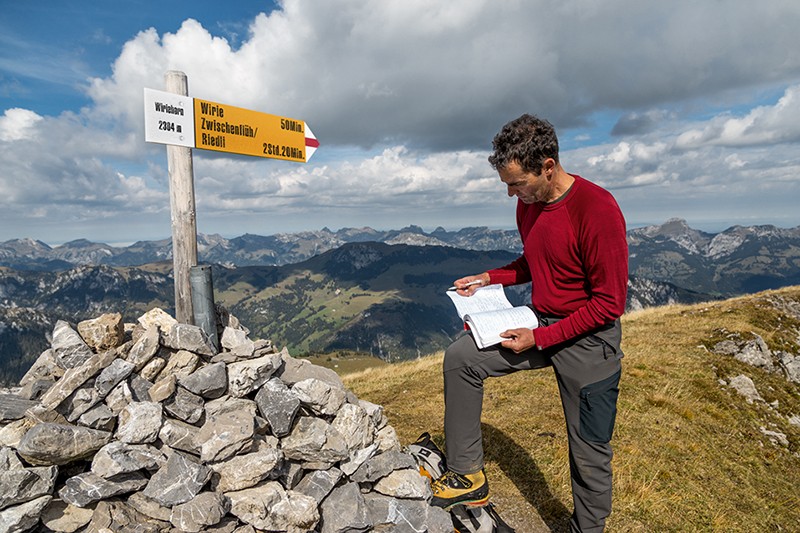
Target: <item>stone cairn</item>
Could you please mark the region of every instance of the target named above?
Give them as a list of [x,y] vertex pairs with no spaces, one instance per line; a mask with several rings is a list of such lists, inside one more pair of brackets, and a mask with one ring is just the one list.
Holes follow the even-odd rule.
[[76,330],[62,320],[55,325],[51,343],[20,382],[20,388],[0,394],[0,531],[111,532],[308,532],[333,533],[374,531],[452,533],[450,514],[429,504],[431,493],[427,480],[419,474],[413,457],[403,452],[394,429],[387,422],[382,407],[357,398],[333,371],[277,351],[269,341],[248,339],[248,331],[226,312],[220,313],[220,352],[215,348],[201,328],[180,323],[158,308],[140,317],[137,324],[124,324],[120,314],[109,314],[79,323]]

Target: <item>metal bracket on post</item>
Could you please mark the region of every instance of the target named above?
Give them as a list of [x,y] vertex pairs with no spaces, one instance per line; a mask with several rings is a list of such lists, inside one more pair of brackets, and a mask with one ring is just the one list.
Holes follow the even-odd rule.
[[191,293],[194,316],[194,323],[204,331],[215,348],[219,350],[219,341],[217,331],[217,324],[213,290],[212,271],[211,267],[207,265],[192,266],[190,270]]

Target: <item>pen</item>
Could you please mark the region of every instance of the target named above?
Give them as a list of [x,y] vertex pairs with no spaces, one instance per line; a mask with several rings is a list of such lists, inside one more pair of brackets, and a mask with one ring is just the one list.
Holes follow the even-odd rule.
[[[482,284],[482,280],[475,280],[465,284],[464,288],[474,285],[478,284]],[[449,291],[454,291],[459,289],[455,285],[447,289]]]

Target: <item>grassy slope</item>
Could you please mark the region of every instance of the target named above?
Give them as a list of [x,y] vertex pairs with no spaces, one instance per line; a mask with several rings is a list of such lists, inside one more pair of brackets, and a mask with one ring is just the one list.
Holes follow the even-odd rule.
[[[707,350],[734,331],[749,339],[752,331],[762,336],[771,349],[783,349],[800,356],[800,321],[776,310],[771,301],[790,301],[800,310],[800,286],[714,303],[651,309],[624,316],[624,368],[614,442],[614,509],[606,531],[800,531],[800,427],[789,424],[787,416],[800,415],[800,389],[777,374],[769,374]],[[563,416],[554,377],[550,370],[519,373],[486,382],[483,423],[488,472],[494,497],[501,511],[520,532],[535,531],[539,513],[552,531],[564,531],[572,507]],[[441,354],[414,361],[347,375],[345,381],[359,397],[382,405],[405,445],[427,429],[443,444]],[[727,381],[741,373],[750,376],[767,403],[750,404],[719,379]],[[760,432],[761,427],[787,434],[790,448],[775,446]]]

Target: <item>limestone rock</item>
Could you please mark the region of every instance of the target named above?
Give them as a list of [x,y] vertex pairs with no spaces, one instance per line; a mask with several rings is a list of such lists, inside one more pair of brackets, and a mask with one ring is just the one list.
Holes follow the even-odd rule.
[[146,470],[153,471],[166,463],[166,456],[155,447],[144,444],[135,445],[117,441],[113,441],[103,447],[94,455],[91,466],[91,472],[107,479],[118,474]]
[[96,354],[92,354],[81,363],[69,368],[61,379],[47,391],[39,403],[45,408],[54,409],[87,381],[95,376],[105,368],[111,364],[113,360],[117,358],[117,353],[112,350]]
[[245,489],[253,486],[268,478],[280,463],[282,459],[282,452],[276,447],[265,446],[260,449],[251,453],[237,455],[226,460],[211,464],[211,468],[218,474],[216,481],[211,480],[213,488],[220,492],[227,492]]
[[20,442],[17,450],[20,455],[31,464],[44,465],[63,465],[81,459],[89,457],[95,452],[110,441],[112,436],[110,432],[100,431],[77,426],[49,423],[41,423],[32,427],[24,436]]
[[744,375],[740,375],[730,380],[730,386],[746,399],[748,403],[752,403],[755,401],[763,402],[764,401],[758,392],[752,379]]
[[339,388],[319,379],[313,378],[309,378],[296,383],[292,386],[292,390],[297,396],[302,404],[309,407],[314,413],[322,415],[332,415],[337,413],[344,403],[346,399],[346,392],[344,388]]
[[168,400],[163,403],[163,408],[171,415],[179,419],[191,424],[199,421],[203,414],[204,407],[204,403],[202,398],[190,392],[182,387],[178,386],[174,395]]
[[112,389],[119,383],[130,375],[135,368],[134,364],[122,359],[115,359],[111,364],[102,370],[95,381],[94,386],[100,399],[105,398]]
[[272,375],[281,363],[281,357],[277,354],[270,354],[259,358],[235,363],[228,365],[228,394],[232,396],[241,398],[262,386]]
[[36,525],[43,510],[51,500],[53,496],[47,495],[31,501],[15,506],[0,511],[0,531],[7,533],[19,533],[28,531]]
[[91,521],[94,511],[92,508],[81,508],[67,503],[59,499],[53,499],[42,512],[41,519],[42,524],[52,531],[63,533],[73,533],[79,530]]
[[143,369],[153,358],[157,354],[160,347],[160,335],[158,327],[153,326],[147,328],[142,336],[135,341],[128,353],[126,360],[134,365],[137,372]]
[[5,423],[20,419],[24,417],[27,410],[33,406],[37,405],[37,401],[26,400],[14,394],[0,394],[0,423]]
[[255,430],[254,417],[244,411],[234,411],[214,416],[208,417],[198,433],[198,440],[201,444],[201,461],[206,462],[220,461],[230,458],[252,442]]
[[179,530],[192,533],[197,533],[205,531],[207,527],[218,524],[230,509],[231,503],[227,497],[219,493],[213,492],[202,492],[187,502],[172,507],[170,522]]
[[319,470],[308,473],[297,485],[293,490],[297,492],[311,497],[316,501],[318,505],[325,499],[342,477],[342,471],[336,468],[332,468],[327,470]]
[[65,321],[59,320],[54,327],[51,347],[57,365],[64,369],[68,369],[77,367],[81,365],[93,355],[91,348],[85,342],[77,332]]
[[159,434],[159,439],[170,448],[185,451],[193,454],[199,456],[201,452],[197,437],[200,428],[181,421],[168,418],[165,418],[161,427]]
[[396,451],[389,451],[377,455],[366,461],[351,477],[352,481],[363,482],[374,482],[396,470],[416,468],[416,463],[413,457],[408,454]]
[[109,313],[90,320],[85,320],[77,324],[78,332],[86,343],[92,348],[97,351],[102,351],[118,347],[124,342],[124,322],[120,313]]
[[166,359],[166,363],[164,367],[158,375],[157,380],[173,375],[177,378],[188,376],[196,370],[200,362],[200,357],[194,353],[184,350],[181,350],[167,355]]
[[134,402],[123,408],[118,417],[119,425],[115,435],[117,439],[125,443],[131,444],[152,443],[157,439],[162,422],[162,405],[154,402]]
[[204,331],[198,326],[188,324],[176,323],[171,326],[168,333],[163,340],[164,345],[175,350],[184,350],[201,355],[210,356],[216,355],[217,351]]
[[84,472],[68,479],[58,493],[61,500],[78,507],[85,507],[91,503],[104,499],[140,490],[147,484],[147,478],[138,472],[120,474],[109,478],[104,478],[92,472]]
[[333,490],[327,498],[321,503],[321,533],[342,533],[356,531],[367,531],[371,529],[373,524],[370,522],[366,502],[356,483],[348,483]]
[[281,441],[282,450],[287,458],[310,462],[326,462],[333,463],[347,458],[348,454],[347,446],[343,436],[329,424],[320,418],[306,417],[300,417],[291,433]]
[[198,369],[187,376],[180,378],[179,382],[181,386],[194,393],[206,399],[213,399],[218,398],[224,394],[227,389],[228,383],[226,365],[223,363],[215,363]]
[[154,326],[164,332],[169,332],[173,325],[177,324],[177,320],[159,308],[154,308],[144,314],[137,319],[138,324],[145,328],[149,328]]
[[33,500],[42,496],[51,494],[54,487],[58,470],[57,466],[23,468],[21,464],[16,467],[8,467],[0,472],[0,510],[8,507]]
[[39,357],[20,380],[19,385],[24,386],[36,380],[56,380],[62,377],[64,373],[64,369],[57,364],[54,353],[52,349],[48,349],[41,353]]
[[313,364],[309,361],[304,359],[297,359],[290,356],[285,348],[280,354],[283,363],[280,369],[276,374],[285,383],[290,386],[309,378],[317,379],[325,382],[334,387],[344,389],[345,387],[341,379],[335,371]]
[[156,501],[163,506],[169,507],[189,501],[196,496],[210,479],[212,471],[209,467],[201,464],[191,457],[180,452],[175,452],[169,458],[166,464],[159,469],[151,478],[143,492],[144,495]]
[[261,387],[255,397],[255,401],[261,414],[267,421],[274,435],[280,437],[287,435],[291,430],[292,424],[300,405],[300,400],[279,378],[272,378]]
[[373,486],[374,490],[388,496],[399,498],[420,499],[430,499],[431,495],[431,490],[429,482],[416,468],[410,469],[395,470],[381,479]]
[[304,495],[285,491],[278,482],[265,482],[255,487],[228,493],[232,503],[230,512],[244,522],[260,529],[271,531],[286,531],[299,533],[305,531],[312,531],[320,518],[314,499]]
[[344,437],[349,450],[352,452],[369,446],[374,441],[374,427],[370,418],[366,411],[358,405],[345,403],[338,411],[331,425],[341,433]]
[[91,408],[78,419],[77,424],[93,429],[105,431],[113,431],[117,420],[115,415],[107,405],[102,403]]

